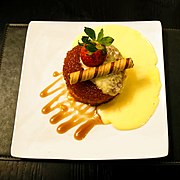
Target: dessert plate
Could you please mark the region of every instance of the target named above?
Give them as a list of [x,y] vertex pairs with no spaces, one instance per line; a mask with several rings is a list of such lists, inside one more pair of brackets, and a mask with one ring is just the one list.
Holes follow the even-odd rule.
[[[37,21],[31,21],[28,27],[24,52],[23,61],[20,84],[15,119],[11,150],[11,155],[14,157],[27,158],[50,159],[102,160],[105,159],[133,159],[156,158],[167,156],[168,152],[168,130],[167,121],[166,98],[165,86],[164,65],[163,53],[162,30],[161,23],[157,21],[113,22],[59,22]],[[84,139],[80,141],[74,139],[74,134],[76,127],[63,134],[58,134],[56,131],[57,125],[52,125],[49,121],[51,114],[42,114],[41,110],[44,105],[48,103],[51,97],[43,99],[40,96],[40,92],[56,79],[52,75],[54,71],[61,71],[64,59],[67,53],[72,47],[72,43],[77,36],[82,33],[83,27],[94,27],[109,24],[127,26],[140,32],[153,46],[158,58],[157,66],[159,70],[162,85],[159,97],[160,101],[155,112],[147,123],[140,128],[128,131],[123,131],[117,130],[110,125],[101,125],[94,127]]]

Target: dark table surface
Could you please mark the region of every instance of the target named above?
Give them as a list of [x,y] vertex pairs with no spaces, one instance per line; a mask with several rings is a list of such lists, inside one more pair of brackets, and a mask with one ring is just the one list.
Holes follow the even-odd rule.
[[25,0],[27,1],[19,0],[0,0],[0,22],[23,23],[28,23],[32,20],[52,20],[58,21],[62,20],[81,21],[127,21],[134,20],[132,21],[141,20],[160,20],[164,28],[180,28],[180,0],[123,0],[87,0],[81,1],[83,0],[45,0]]
[[[179,94],[180,90],[180,80],[179,76],[180,62],[180,55],[179,51],[180,47],[180,1],[176,0],[149,0],[151,1],[142,0],[132,1],[128,0],[115,2],[116,6],[112,6],[112,1],[96,1],[96,7],[93,1],[87,1],[88,5],[79,0],[75,1],[60,1],[54,0],[45,2],[41,0],[37,1],[22,2],[18,1],[1,1],[0,10],[0,143],[0,179],[89,179],[105,179],[122,178],[123,175],[137,177],[143,177],[144,172],[148,177],[152,176],[156,177],[158,175],[169,174],[173,177],[178,177],[178,173],[180,169],[180,112],[179,110],[180,98]],[[10,150],[16,104],[19,84],[20,72],[22,63],[26,32],[28,24],[32,20],[75,21],[122,21],[145,20],[160,20],[163,28],[163,39],[165,74],[166,86],[169,139],[169,153],[167,157],[151,159],[129,160],[80,161],[62,160],[19,159],[11,157]],[[6,80],[4,75],[7,75],[7,68],[10,72],[13,68],[14,76],[8,76]],[[5,104],[11,111],[2,108]],[[9,102],[6,101],[7,97],[11,99]],[[13,83],[13,88],[9,88]],[[18,38],[18,43],[16,43]]]

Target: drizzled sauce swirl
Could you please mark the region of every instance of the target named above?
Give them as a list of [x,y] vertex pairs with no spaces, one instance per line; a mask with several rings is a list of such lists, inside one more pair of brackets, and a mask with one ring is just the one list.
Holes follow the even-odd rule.
[[51,124],[58,124],[57,131],[60,135],[66,132],[72,128],[76,126],[78,126],[78,127],[74,134],[74,138],[77,140],[81,140],[85,138],[86,136],[95,125],[103,124],[99,115],[96,110],[96,107],[93,107],[89,105],[77,102],[74,99],[69,93],[63,80],[63,74],[56,71],[53,74],[54,77],[56,77],[56,80],[49,85],[40,93],[40,97],[44,98],[51,95],[54,97],[42,108],[41,112],[44,114],[47,114],[51,112],[55,112],[49,120]]

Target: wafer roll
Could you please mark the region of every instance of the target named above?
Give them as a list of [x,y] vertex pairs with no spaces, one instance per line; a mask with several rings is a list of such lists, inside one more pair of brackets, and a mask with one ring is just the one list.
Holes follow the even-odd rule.
[[72,73],[71,72],[69,76],[70,82],[70,84],[75,84],[75,83],[84,81],[93,79],[94,78],[104,76],[112,73],[116,74],[126,69],[131,68],[134,66],[133,62],[131,58],[124,58],[113,62],[111,62],[101,65],[97,67],[91,67],[81,71],[77,71]]

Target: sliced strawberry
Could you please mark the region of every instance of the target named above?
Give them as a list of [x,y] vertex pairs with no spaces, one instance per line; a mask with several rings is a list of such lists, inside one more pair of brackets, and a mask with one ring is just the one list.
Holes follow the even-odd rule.
[[106,57],[106,53],[105,53],[101,50],[96,50],[95,52],[91,53],[87,50],[85,46],[82,46],[80,54],[81,59],[84,64],[89,67],[95,67],[100,65],[104,63],[102,62],[104,62]]

